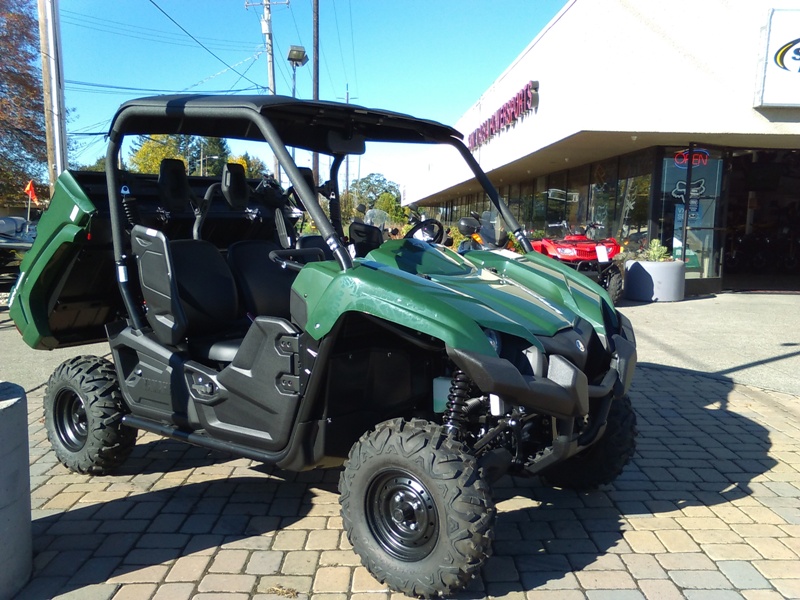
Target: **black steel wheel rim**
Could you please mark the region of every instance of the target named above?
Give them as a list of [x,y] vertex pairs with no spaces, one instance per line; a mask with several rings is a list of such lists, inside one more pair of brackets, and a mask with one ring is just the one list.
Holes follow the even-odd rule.
[[367,490],[365,508],[367,523],[376,540],[387,553],[400,560],[410,562],[422,560],[431,553],[436,544],[439,528],[439,519],[435,504],[427,488],[414,476],[403,470],[391,469],[380,473],[375,476]]
[[79,451],[85,446],[88,435],[88,427],[86,411],[84,402],[78,393],[69,389],[63,389],[57,393],[54,405],[54,423],[57,436],[64,447],[73,452]]

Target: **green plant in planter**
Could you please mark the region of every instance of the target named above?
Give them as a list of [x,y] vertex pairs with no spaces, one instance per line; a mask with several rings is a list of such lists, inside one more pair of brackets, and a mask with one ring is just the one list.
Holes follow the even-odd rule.
[[650,241],[649,245],[638,251],[634,259],[635,260],[654,262],[664,262],[673,261],[673,259],[669,252],[668,248],[663,245],[657,238]]
[[625,282],[625,297],[631,300],[648,302],[675,301],[683,300],[685,291],[685,262],[674,260],[669,251],[658,239],[652,239],[649,244],[638,251],[625,264],[626,275]]

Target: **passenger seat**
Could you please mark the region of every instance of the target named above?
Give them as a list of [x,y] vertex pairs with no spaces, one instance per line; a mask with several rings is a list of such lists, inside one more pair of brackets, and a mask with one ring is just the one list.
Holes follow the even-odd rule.
[[231,245],[228,249],[227,260],[241,296],[242,302],[250,318],[253,319],[258,316],[271,316],[290,320],[290,304],[291,288],[297,273],[283,268],[269,258],[270,251],[282,249],[278,244],[265,240],[242,240]]
[[186,342],[193,357],[199,360],[227,363],[232,361],[248,325],[244,318],[240,318],[239,297],[235,281],[230,269],[218,249],[208,241],[192,239],[169,241],[163,232],[137,225],[131,230],[131,245],[138,264],[138,272],[146,308],[146,319],[158,341],[167,346],[177,346]]

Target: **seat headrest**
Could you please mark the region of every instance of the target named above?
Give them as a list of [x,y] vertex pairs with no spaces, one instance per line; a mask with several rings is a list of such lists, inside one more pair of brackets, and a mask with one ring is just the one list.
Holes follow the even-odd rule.
[[250,189],[246,179],[245,171],[243,165],[236,163],[226,163],[222,170],[221,190],[230,207],[234,209],[245,209],[247,205],[250,193]]
[[[317,188],[312,169],[307,167],[298,167],[298,170],[305,181],[313,192],[317,192]],[[295,200],[298,208],[305,210],[302,200],[293,186],[289,188],[289,193]]]
[[313,170],[308,167],[298,167],[298,169],[303,178],[312,190],[316,190],[316,183],[314,179]]
[[194,201],[194,196],[189,186],[186,168],[182,160],[178,159],[168,159],[161,160],[158,182],[159,195],[163,206],[171,212],[180,212],[186,210],[189,204]]
[[349,236],[352,242],[355,243],[365,242],[377,248],[383,243],[383,233],[380,228],[357,222],[352,222],[349,227]]

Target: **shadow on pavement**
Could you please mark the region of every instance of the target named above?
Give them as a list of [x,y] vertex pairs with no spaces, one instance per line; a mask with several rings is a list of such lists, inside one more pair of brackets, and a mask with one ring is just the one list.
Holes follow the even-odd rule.
[[[730,408],[729,400],[735,384],[728,379],[675,369],[664,370],[644,367],[637,372],[631,395],[632,403],[637,414],[639,434],[636,455],[620,477],[612,484],[590,493],[583,493],[546,487],[539,479],[504,478],[495,486],[495,497],[501,509],[498,519],[494,556],[484,568],[483,583],[491,596],[515,591],[575,589],[569,579],[578,571],[621,568],[619,559],[609,555],[631,552],[624,533],[637,527],[648,527],[642,519],[687,517],[693,507],[716,507],[752,494],[751,482],[778,463],[770,455],[769,430]],[[529,507],[502,511],[504,505],[520,505],[520,495],[528,501]],[[517,572],[513,577],[508,573],[511,561]],[[468,597],[478,597],[476,588]]]
[[[644,368],[637,372],[631,395],[638,420],[639,435],[636,456],[616,482],[592,493],[546,488],[538,478],[503,477],[493,488],[499,509],[494,550],[481,575],[459,598],[479,598],[516,591],[574,589],[575,572],[601,571],[614,554],[631,552],[624,534],[643,525],[642,519],[686,517],[685,509],[723,505],[751,494],[751,481],[778,463],[769,456],[769,430],[729,408],[733,382],[685,371]],[[286,473],[173,441],[151,438],[155,441],[140,440],[133,455],[118,476],[80,480],[108,483],[96,496],[96,503],[36,519],[33,523],[36,560],[34,577],[19,598],[47,598],[197,553],[211,554],[220,546],[270,551],[273,534],[300,521],[307,516],[315,496],[337,493],[338,470]]]
[[[103,477],[86,477],[83,481],[108,483],[90,503],[82,502],[80,507],[33,520],[34,575],[17,599],[40,600],[71,592],[191,555],[212,555],[218,547],[270,550],[274,534],[293,525],[305,517],[319,493],[336,492],[336,485],[326,483],[323,471],[301,474],[285,472],[262,465],[248,466],[250,462],[168,439],[138,443],[132,457],[117,474]],[[238,465],[246,473],[240,476],[233,474]],[[123,497],[109,500],[115,493]]]

